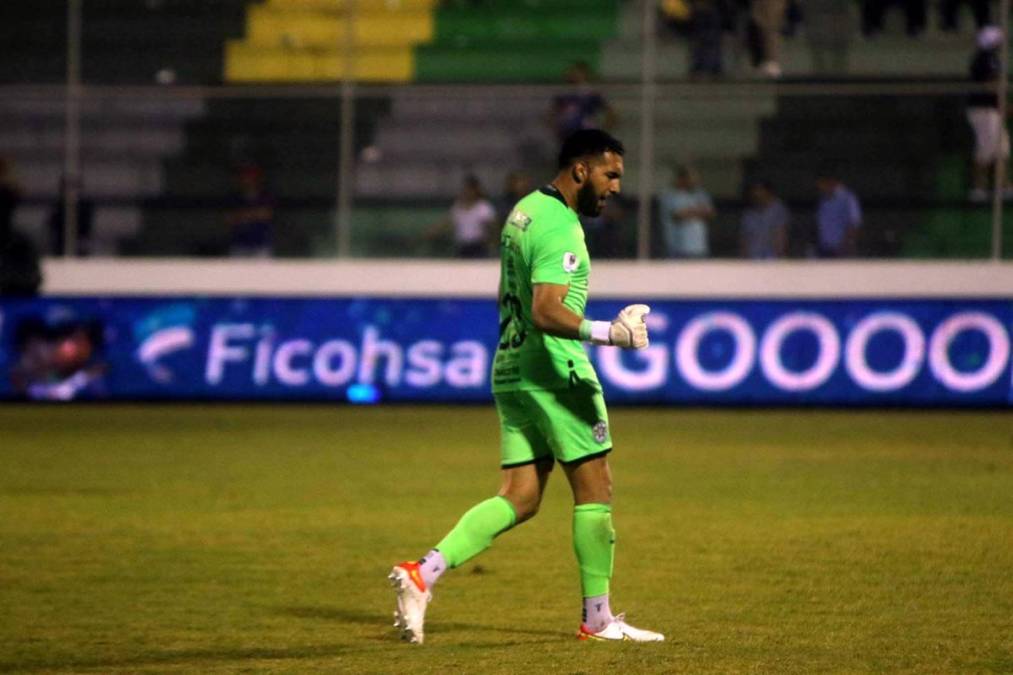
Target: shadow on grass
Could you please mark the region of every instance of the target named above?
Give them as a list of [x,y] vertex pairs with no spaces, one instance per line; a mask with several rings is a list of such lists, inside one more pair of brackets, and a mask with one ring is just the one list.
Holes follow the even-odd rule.
[[[312,619],[383,628],[391,628],[393,614],[378,613],[332,606],[299,606],[280,608],[279,614],[305,619]],[[524,642],[546,642],[573,637],[570,632],[540,630],[499,626],[474,623],[437,621],[426,624],[427,633],[441,633],[455,631],[473,631],[497,633],[507,635],[526,635],[537,636],[545,640],[529,640]]]
[[330,645],[320,645],[288,648],[284,647],[225,647],[218,649],[167,650],[132,656],[75,660],[71,658],[46,662],[22,663],[0,662],[0,672],[40,672],[94,670],[165,665],[184,665],[191,664],[195,672],[202,670],[201,664],[236,661],[313,659],[338,656],[356,650],[348,646]]

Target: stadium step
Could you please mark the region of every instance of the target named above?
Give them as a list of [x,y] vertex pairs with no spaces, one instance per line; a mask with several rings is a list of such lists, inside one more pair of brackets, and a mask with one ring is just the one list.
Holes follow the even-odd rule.
[[[337,193],[341,126],[340,101],[336,98],[262,98],[254,99],[220,99],[208,101],[206,114],[187,125],[185,151],[165,162],[166,192],[183,203],[150,203],[145,206],[142,234],[130,247],[133,254],[181,254],[204,255],[221,254],[227,250],[228,236],[223,215],[229,207],[229,196],[236,193],[235,168],[249,162],[263,169],[270,194],[279,202],[275,212],[275,254],[283,256],[312,256],[333,228],[333,211]],[[359,98],[356,103],[355,153],[374,142],[376,121],[390,109],[386,98]],[[185,232],[178,233],[178,243],[172,236],[174,217],[187,223]]]
[[[225,48],[224,79],[236,82],[298,82],[338,80],[348,76],[358,80],[386,82],[559,82],[565,69],[578,59],[597,69],[601,41],[617,35],[617,0],[597,0],[577,3],[570,0],[530,0],[521,6],[511,2],[486,2],[479,8],[456,3],[437,6],[436,0],[389,3],[357,3],[355,20],[349,18],[350,3],[315,0],[274,0],[248,7],[244,38],[230,41]],[[350,29],[358,52],[353,59],[346,59],[344,47]],[[573,20],[573,11],[581,11],[580,21]]]
[[[82,4],[82,75],[86,82],[108,84],[143,84],[155,82],[157,76],[170,74],[178,83],[205,84],[221,82],[223,48],[227,38],[239,34],[247,0],[217,0],[211,3],[192,0],[173,0],[169,2],[116,2],[104,0],[90,0]],[[62,82],[66,77],[67,34],[64,2],[54,11],[53,3],[40,3],[29,0],[5,0],[4,20],[0,22],[0,83],[36,84]]]
[[[229,41],[225,51],[224,77],[226,81],[239,82],[273,81],[284,82],[333,81],[349,76],[357,80],[403,82],[412,79],[414,72],[413,46],[434,38],[433,2],[419,0],[409,3],[356,3],[354,20],[349,16],[350,3],[273,0],[267,4],[251,5],[247,11],[245,36],[240,40]],[[345,48],[349,29],[354,37],[355,55],[349,58]]]

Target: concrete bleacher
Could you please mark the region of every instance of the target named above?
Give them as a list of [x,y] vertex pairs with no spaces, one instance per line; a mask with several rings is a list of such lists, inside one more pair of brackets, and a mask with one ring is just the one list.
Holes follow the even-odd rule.
[[[81,75],[89,83],[148,84],[168,74],[178,83],[205,84],[220,82],[225,38],[239,33],[247,0],[154,0],[146,2],[123,2],[119,0],[88,0],[82,3],[82,23]],[[4,0],[4,16],[0,23],[0,83],[52,83],[66,78],[67,31],[66,3],[33,2],[29,0]]]
[[[135,236],[141,228],[142,212],[138,200],[162,194],[165,186],[163,160],[181,151],[185,142],[183,127],[186,121],[202,115],[206,106],[200,99],[89,98],[81,105],[81,146],[82,195],[98,203],[94,216],[94,249],[96,253],[115,253],[121,239]],[[15,175],[28,204],[16,212],[16,222],[44,246],[49,245],[45,224],[59,193],[61,176],[64,172],[64,101],[61,95],[38,95],[24,99],[0,98],[0,155],[12,161]]]
[[[703,183],[714,196],[720,198],[737,198],[741,191],[743,162],[758,151],[760,120],[776,112],[776,95],[769,89],[743,89],[730,85],[708,88],[695,95],[662,95],[655,104],[653,149],[655,161],[653,190],[658,191],[671,185],[674,168],[680,164],[691,164],[700,172]],[[641,102],[636,99],[614,98],[613,103],[618,113],[619,125],[615,132],[630,149],[631,159],[639,156],[641,128]],[[633,159],[627,168],[626,190],[632,192],[638,189],[640,180],[637,163]]]
[[[165,160],[182,152],[186,144],[185,123],[206,113],[205,100],[164,96],[91,94],[81,102],[80,164],[83,197],[95,202],[92,250],[97,254],[117,253],[121,241],[133,239],[143,230],[145,201],[166,194]],[[211,84],[220,82],[225,37],[238,31],[246,0],[160,0],[156,2],[123,3],[117,0],[89,0],[82,4],[81,76],[86,85],[130,85],[172,81],[178,84]],[[45,223],[59,194],[60,180],[64,170],[65,101],[61,92],[38,92],[0,97],[0,156],[10,159],[27,203],[16,212],[17,223],[36,238],[43,248],[49,247]],[[26,0],[6,0],[0,28],[0,85],[55,84],[66,79],[67,30],[66,7]]]
[[379,121],[375,142],[380,158],[371,162],[360,162],[356,171],[356,194],[367,199],[395,195],[406,198],[451,199],[459,191],[462,177],[467,173],[473,173],[481,179],[487,190],[498,193],[508,172],[517,168],[543,173],[551,162],[551,139],[544,122],[549,100],[539,96],[518,96],[492,88],[469,88],[467,98],[405,93],[393,96],[390,113]]
[[[255,164],[263,169],[269,191],[278,203],[275,214],[275,249],[278,256],[311,255],[318,246],[327,246],[332,237],[334,207],[337,193],[341,119],[339,98],[334,97],[296,98],[219,99],[210,101],[204,115],[187,123],[186,144],[182,151],[165,161],[165,193],[181,204],[151,202],[146,206],[143,231],[130,252],[169,255],[208,255],[224,253],[229,242],[223,215],[236,188],[235,171],[242,164]],[[388,102],[383,98],[360,98],[356,104],[355,153],[372,142],[374,121],[384,114]]]
[[[355,79],[374,81],[410,81],[414,71],[413,46],[433,38],[433,11],[436,0],[405,0],[395,3],[360,3],[354,20],[349,18],[348,3],[320,0],[267,0],[261,4],[249,3],[243,38],[228,41],[223,72],[226,80],[234,82],[291,82],[332,81],[344,78],[347,70]],[[348,59],[348,29],[353,35],[355,55]]]
[[[469,3],[441,3],[434,0],[399,0],[395,2],[358,3],[354,20],[349,17],[349,4],[330,0],[265,0],[248,8],[243,38],[229,41],[226,54],[225,79],[237,82],[292,81],[335,81],[349,74],[358,80],[392,82],[545,82],[557,80],[565,67],[580,58],[597,67],[601,41],[615,36],[618,0],[487,0],[477,7]],[[352,34],[355,55],[349,57],[347,35]]]
[[[782,96],[778,101],[777,113],[761,122],[759,151],[745,163],[747,175],[769,179],[784,198],[799,203],[811,202],[816,198],[815,177],[824,171],[834,172],[862,198],[866,212],[863,247],[869,254],[891,256],[906,250],[905,239],[919,236],[923,220],[934,213],[940,203],[962,203],[965,194],[940,194],[938,176],[948,161],[963,161],[971,144],[960,96],[865,96],[840,97],[812,96]],[[795,239],[806,238],[802,232]]]
[[434,41],[416,48],[416,80],[423,82],[557,82],[568,65],[580,59],[598,70],[602,43],[617,34],[618,0],[528,0],[522,3],[505,0],[490,0],[473,7],[451,4],[437,11]]

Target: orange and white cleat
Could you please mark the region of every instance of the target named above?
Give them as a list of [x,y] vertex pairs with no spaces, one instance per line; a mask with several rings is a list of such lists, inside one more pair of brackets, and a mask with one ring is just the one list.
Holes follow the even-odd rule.
[[396,593],[397,606],[394,615],[395,619],[394,627],[400,630],[401,639],[416,644],[422,644],[424,640],[424,620],[427,607],[432,599],[431,593],[427,588],[420,572],[419,562],[403,562],[394,566],[388,578]]
[[624,614],[619,614],[599,632],[592,632],[586,625],[582,624],[577,635],[579,640],[609,641],[656,642],[664,641],[664,635],[650,631],[636,628],[626,623]]

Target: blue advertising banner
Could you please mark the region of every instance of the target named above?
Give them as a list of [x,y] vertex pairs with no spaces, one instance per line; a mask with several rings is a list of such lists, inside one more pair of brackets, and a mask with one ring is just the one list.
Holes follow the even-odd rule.
[[[0,301],[0,399],[64,400],[77,399],[182,399],[410,401],[489,401],[489,370],[497,341],[498,309],[489,300],[423,299],[113,297],[109,298],[50,298]],[[1013,402],[1010,350],[1013,304],[1010,300],[878,300],[654,301],[648,320],[652,345],[636,352],[593,346],[590,353],[610,403],[648,403],[1007,406]],[[592,302],[588,312],[595,317],[611,317],[627,302]]]

